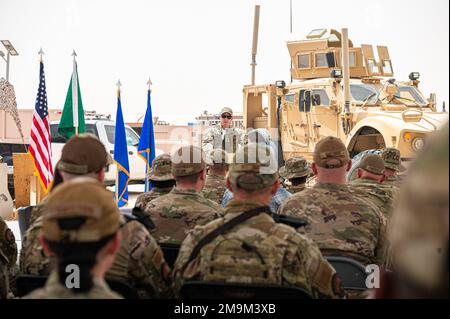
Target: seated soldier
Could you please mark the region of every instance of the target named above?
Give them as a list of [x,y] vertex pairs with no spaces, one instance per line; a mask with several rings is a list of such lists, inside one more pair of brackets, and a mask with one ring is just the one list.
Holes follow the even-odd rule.
[[154,199],[166,194],[170,193],[176,183],[174,178],[171,172],[171,162],[170,155],[166,154],[163,154],[158,156],[153,160],[151,169],[147,177],[149,179],[151,187],[151,191],[139,195],[134,206],[143,209],[144,211],[147,204]]
[[122,297],[110,289],[104,279],[106,271],[110,268],[119,249],[121,240],[120,225],[120,214],[110,192],[105,189],[99,182],[85,178],[81,178],[61,184],[49,195],[45,207],[42,224],[42,234],[38,237],[47,254],[53,256],[57,265],[52,271],[44,287],[32,292],[23,298],[40,299],[116,299]]
[[278,213],[303,219],[308,221],[308,226],[299,229],[305,231],[308,237],[315,241],[324,255],[334,255],[343,256],[355,259],[365,265],[370,264],[383,265],[388,250],[386,240],[386,220],[377,207],[369,201],[363,199],[352,192],[346,181],[346,173],[351,167],[351,161],[347,150],[344,144],[340,139],[330,136],[323,139],[316,144],[313,156],[312,169],[317,178],[317,182],[314,186],[294,195],[283,203]]
[[[318,248],[313,242],[290,227],[282,224],[275,223],[268,206],[272,196],[276,193],[279,187],[276,160],[266,146],[251,144],[240,148],[235,155],[235,161],[231,164],[226,184],[234,192],[234,198],[225,209],[225,216],[203,226],[199,226],[189,233],[180,250],[174,269],[174,290],[178,294],[184,282],[191,280],[199,281],[269,284],[274,284],[301,287],[315,297],[341,297],[342,293],[339,277],[330,265],[322,256]],[[257,152],[258,147],[263,149],[264,156]],[[210,235],[215,231],[214,236]]]
[[155,199],[146,205],[145,209],[145,213],[149,215],[156,227],[152,234],[158,243],[166,243],[180,245],[185,238],[188,231],[197,225],[205,224],[223,215],[222,210],[218,204],[208,199],[204,198],[201,192],[204,186],[206,178],[206,166],[204,154],[200,148],[193,146],[182,146],[176,153],[172,155],[172,173],[176,181],[176,187],[168,194]]
[[290,183],[290,185],[286,187],[286,190],[293,194],[303,191],[306,187],[307,178],[312,172],[306,159],[302,157],[293,157],[286,160],[285,165],[279,169],[279,173],[282,178],[287,179]]
[[[125,280],[137,288],[140,297],[166,297],[171,295],[170,282],[170,269],[165,260],[162,251],[145,226],[137,220],[126,223],[122,230],[123,236],[119,251],[113,265],[105,276]],[[80,178],[87,178],[101,182],[104,181],[105,167],[108,163],[107,157],[108,155],[103,144],[94,136],[87,134],[72,137],[62,148],[61,159],[56,166],[62,177],[63,183]],[[44,214],[41,214],[27,231],[24,240],[20,257],[21,273],[35,275],[48,275],[51,270],[51,259],[45,255],[43,248],[38,239],[43,223]],[[46,199],[39,211],[45,211]]]
[[391,191],[391,187],[383,185],[385,167],[383,159],[379,155],[373,154],[368,154],[362,160],[360,166],[358,169],[358,178],[352,180],[349,184],[357,191],[356,194],[360,194],[362,198],[367,199],[373,202],[375,206],[377,206],[386,218],[391,215],[394,205],[394,195]]

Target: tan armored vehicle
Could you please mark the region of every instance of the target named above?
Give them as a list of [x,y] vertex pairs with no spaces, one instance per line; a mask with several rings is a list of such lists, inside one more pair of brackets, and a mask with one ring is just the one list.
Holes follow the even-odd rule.
[[[403,159],[413,158],[415,152],[423,147],[425,135],[438,129],[449,120],[448,114],[436,111],[436,96],[432,93],[427,100],[419,90],[419,73],[413,71],[409,76],[409,80],[401,81],[394,78],[393,65],[386,46],[377,46],[378,60],[375,56],[373,47],[369,45],[354,46],[347,36],[347,30],[343,28],[342,33],[332,29],[317,29],[311,31],[304,40],[287,43],[292,65],[291,72],[292,82],[286,86],[285,81],[277,81],[273,84],[261,85],[248,85],[244,87],[244,125],[248,128],[267,128],[273,136],[279,134],[284,159],[300,155],[311,158],[315,143],[325,136],[332,135],[341,138],[346,144],[352,156],[364,150],[394,147],[400,149]],[[254,71],[256,50],[254,34],[252,83],[254,83]]]

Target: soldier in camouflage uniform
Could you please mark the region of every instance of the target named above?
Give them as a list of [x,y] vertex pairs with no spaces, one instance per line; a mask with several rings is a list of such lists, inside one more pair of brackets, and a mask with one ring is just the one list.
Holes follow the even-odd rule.
[[222,208],[216,203],[203,197],[201,193],[205,183],[206,177],[206,167],[205,156],[200,148],[193,146],[184,146],[172,155],[172,173],[176,181],[176,187],[168,194],[155,199],[146,205],[144,213],[149,214],[157,228],[152,233],[158,243],[166,243],[180,245],[185,238],[187,231],[198,225],[206,224],[222,215]]
[[370,200],[378,207],[385,217],[388,217],[392,214],[394,206],[394,195],[391,190],[391,187],[382,184],[384,177],[385,166],[383,160],[379,155],[373,154],[369,154],[363,158],[357,173],[358,174],[358,178],[351,181],[350,186],[357,191],[356,194],[361,194],[362,197]]
[[224,107],[220,112],[220,124],[208,130],[204,136],[202,144],[202,148],[205,154],[209,154],[215,149],[220,149],[224,150],[228,153],[234,153],[241,144],[242,144],[243,132],[242,130],[238,128],[232,127],[232,121],[233,113],[232,109],[228,107]]
[[[141,297],[165,297],[171,295],[170,282],[170,269],[163,257],[163,253],[145,226],[136,220],[127,223],[122,227],[123,237],[118,254],[113,266],[105,276],[109,277],[118,278],[128,282],[138,288],[138,292]],[[107,153],[103,145],[98,139],[88,135],[79,135],[70,139],[63,148],[60,162],[56,165],[65,183],[73,179],[88,178],[102,182],[104,177],[104,168],[108,162]],[[47,257],[41,244],[38,239],[43,225],[47,201],[39,209],[44,213],[36,219],[27,231],[24,237],[20,259],[21,273],[35,275],[48,275],[54,266],[51,258]]]
[[306,180],[311,172],[310,168],[308,163],[304,157],[292,157],[286,161],[284,166],[279,169],[279,175],[285,179],[289,180],[290,184],[284,188],[293,194],[303,191],[306,187]]
[[449,298],[449,271],[448,266],[449,248],[449,131],[448,123],[442,129],[430,137],[427,144],[409,168],[408,174],[402,184],[399,203],[392,216],[389,228],[389,236],[394,257],[394,273],[385,273],[381,280],[380,289],[376,290],[376,298]]
[[[104,275],[113,262],[120,245],[121,236],[120,231],[120,214],[111,192],[107,191],[101,183],[89,178],[78,178],[61,184],[50,194],[45,207],[43,216],[41,241],[47,254],[53,255],[57,266],[51,273],[44,287],[30,293],[24,298],[37,299],[113,299],[122,297],[110,290],[104,279]],[[79,273],[75,281],[79,283],[78,287],[70,287],[66,284],[73,281],[67,276]],[[66,272],[68,265],[74,265],[78,267],[77,272]]]
[[292,196],[282,204],[279,210],[279,214],[292,216],[307,220],[308,224],[305,230],[307,235],[316,242],[324,255],[340,255],[352,258],[364,264],[376,264],[381,265],[385,262],[386,246],[385,235],[386,221],[379,209],[370,202],[359,197],[352,193],[350,188],[346,183],[346,173],[351,167],[351,162],[348,151],[340,139],[333,137],[326,137],[317,143],[314,151],[312,169],[317,178],[317,183],[312,187]]
[[212,200],[220,205],[225,191],[227,189],[225,177],[227,173],[229,165],[227,162],[227,156],[225,151],[221,150],[214,150],[210,156],[210,164],[208,166],[209,169],[205,185],[202,191],[203,196],[208,199]]
[[167,194],[172,190],[175,185],[175,180],[171,172],[171,160],[169,154],[163,154],[158,156],[153,160],[152,165],[150,172],[147,177],[150,181],[152,187],[151,191],[139,195],[136,201],[135,206],[145,210],[145,206],[152,200],[161,196]]
[[404,171],[405,169],[401,162],[401,158],[400,151],[395,148],[385,148],[382,153],[381,156],[384,161],[385,165],[385,172],[384,185],[391,185],[399,187],[401,181],[398,173]]
[[[338,276],[335,271],[322,256],[318,248],[313,242],[290,227],[282,224],[277,224],[272,218],[268,205],[279,186],[276,159],[266,146],[251,144],[243,147],[236,152],[236,159],[243,155],[244,161],[231,163],[227,183],[232,189],[235,196],[226,208],[224,217],[194,229],[184,241],[174,268],[175,293],[179,291],[185,281],[194,280],[221,282],[232,282],[294,286],[302,288],[315,297],[339,297],[343,294]],[[205,240],[205,236],[218,229],[222,229],[219,234],[200,246],[200,242]],[[263,158],[255,151],[259,147],[264,148],[268,156]],[[234,224],[224,229],[224,225]]]
[[0,299],[7,297],[9,290],[9,277],[8,275],[11,269],[15,266],[17,258],[17,248],[14,235],[7,225],[5,221],[0,217]]

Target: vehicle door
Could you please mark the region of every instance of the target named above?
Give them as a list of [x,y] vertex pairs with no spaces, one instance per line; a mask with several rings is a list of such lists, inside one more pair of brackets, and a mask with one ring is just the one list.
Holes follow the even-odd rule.
[[311,107],[312,128],[314,133],[314,137],[316,141],[317,141],[326,136],[337,136],[338,119],[338,115],[334,109],[330,107],[330,99],[325,88],[315,88],[310,91],[311,97],[311,101],[312,109]]

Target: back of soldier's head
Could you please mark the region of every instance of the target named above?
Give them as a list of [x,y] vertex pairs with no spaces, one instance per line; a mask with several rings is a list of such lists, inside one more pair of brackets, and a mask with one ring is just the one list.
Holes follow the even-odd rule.
[[59,279],[62,284],[67,276],[65,272],[67,265],[74,264],[79,267],[80,275],[80,288],[74,292],[83,292],[89,290],[93,284],[91,273],[92,268],[99,262],[98,255],[99,251],[116,237],[120,224],[120,215],[112,193],[106,190],[102,184],[92,179],[82,177],[60,184],[49,194],[45,205],[42,226],[42,235],[51,251],[57,258]]
[[111,156],[107,152],[102,142],[94,135],[87,133],[71,137],[66,143],[62,149],[60,161],[58,162],[57,167],[63,177],[68,175],[73,176],[81,176],[91,174],[96,174],[112,162]]
[[379,177],[383,176],[383,175],[385,171],[385,167],[383,159],[379,155],[375,154],[367,154],[362,160],[359,167],[367,176],[372,176],[376,178]]
[[268,189],[278,180],[277,165],[277,160],[270,147],[260,144],[253,143],[241,147],[236,153],[234,157],[233,162],[230,166],[228,174],[228,178],[234,190],[243,190],[247,192],[254,192]]
[[402,187],[400,197],[399,204],[392,217],[390,225],[389,236],[393,250],[397,281],[400,289],[406,287],[411,295],[402,297],[448,297],[448,273],[449,205],[449,128],[447,123],[445,128],[432,137],[411,167]]
[[201,173],[205,171],[206,166],[205,155],[201,148],[196,146],[190,145],[181,147],[171,156],[171,172],[178,184],[180,182],[195,183],[199,177]]

